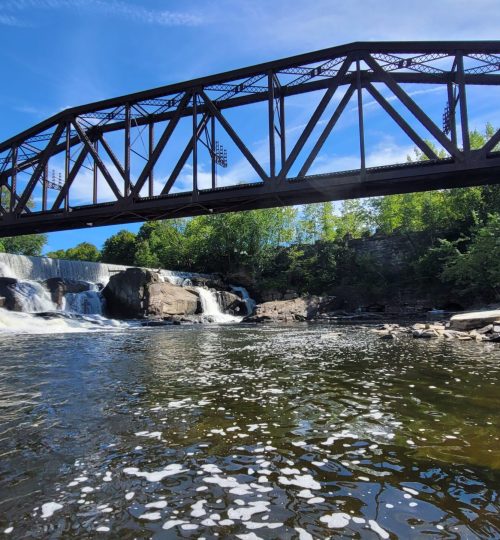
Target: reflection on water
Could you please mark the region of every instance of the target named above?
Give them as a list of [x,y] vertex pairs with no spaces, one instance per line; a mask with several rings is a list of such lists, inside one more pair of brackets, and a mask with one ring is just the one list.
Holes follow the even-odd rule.
[[307,325],[290,327],[178,327],[50,336],[4,336],[0,348],[0,529],[17,538],[239,538],[243,539],[352,537],[357,538],[496,538],[500,535],[498,489],[500,478],[499,410],[500,347],[474,343],[420,342],[405,338],[393,342],[383,341],[365,329],[351,328],[336,330]]

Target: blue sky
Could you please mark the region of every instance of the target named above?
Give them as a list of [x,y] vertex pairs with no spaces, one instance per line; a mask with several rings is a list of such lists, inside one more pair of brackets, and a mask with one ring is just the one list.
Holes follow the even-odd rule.
[[[413,40],[498,39],[500,24],[499,0],[422,0],[418,2],[402,0],[297,0],[293,1],[237,0],[162,1],[116,0],[0,0],[0,59],[3,73],[0,88],[0,141],[67,107],[287,56],[359,40]],[[391,127],[374,117],[367,131],[372,143],[370,159],[373,164],[396,160],[411,147],[392,136]],[[107,237],[124,226],[51,233],[47,250],[69,247],[83,241],[90,241],[100,246]],[[336,168],[349,167],[352,162],[349,147],[353,129],[345,119],[336,149]],[[499,123],[493,115],[493,101],[499,98],[491,93],[477,99],[471,115],[479,128],[488,120]],[[297,99],[287,119],[291,133],[307,120],[308,109],[303,99]],[[428,94],[414,96],[424,107],[432,98],[437,104],[445,103],[439,89],[430,89]],[[258,132],[249,127],[246,136],[256,156],[263,145]],[[331,156],[322,155],[324,170],[331,169]],[[139,225],[126,227],[136,231]]]

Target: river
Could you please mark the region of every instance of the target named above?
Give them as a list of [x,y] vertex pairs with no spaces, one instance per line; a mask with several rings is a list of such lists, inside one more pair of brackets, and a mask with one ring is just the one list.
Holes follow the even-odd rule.
[[500,534],[498,489],[500,485],[500,348],[495,345],[458,342],[412,340],[410,336],[387,342],[363,327],[337,328],[317,325],[251,326],[241,325],[192,325],[161,328],[127,328],[46,335],[2,335],[0,346],[0,530],[15,538],[238,538],[242,539],[405,538],[498,538]]

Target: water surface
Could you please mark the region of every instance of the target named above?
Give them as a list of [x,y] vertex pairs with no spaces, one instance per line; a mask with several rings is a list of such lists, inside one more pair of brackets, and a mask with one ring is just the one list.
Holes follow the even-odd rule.
[[382,341],[367,329],[312,326],[256,327],[240,325],[127,329],[79,334],[3,336],[0,345],[0,527],[14,538],[240,538],[244,540],[280,538],[498,538],[500,534],[498,489],[500,485],[500,346],[489,344],[411,340]]

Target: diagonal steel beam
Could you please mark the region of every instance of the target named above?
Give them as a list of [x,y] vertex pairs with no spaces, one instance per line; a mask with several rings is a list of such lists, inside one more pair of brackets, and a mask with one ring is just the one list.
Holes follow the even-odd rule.
[[64,122],[61,122],[56,128],[49,142],[41,155],[35,170],[32,176],[19,199],[14,212],[19,213],[24,210],[42,173],[44,170],[46,165],[66,126]]
[[88,137],[76,120],[74,120],[73,124],[80,138],[96,163],[104,177],[109,186],[118,200],[122,199],[123,197],[120,191],[116,185],[111,175]]
[[452,141],[449,140],[429,117],[415,102],[395,81],[392,76],[385,72],[373,58],[367,53],[363,59],[366,63],[380,78],[396,96],[406,107],[449,153],[453,157],[459,160],[463,160],[463,154]]
[[438,159],[438,157],[432,149],[415,131],[397,111],[390,104],[370,82],[364,86],[372,96],[391,117],[398,125],[412,140],[429,159]]
[[342,80],[352,63],[353,59],[352,55],[349,55],[344,61],[337,74],[331,81],[330,85],[326,91],[299,138],[282,168],[278,176],[278,180],[282,181],[287,175],[317,124],[317,123],[331,100],[336,91],[343,81]]
[[180,102],[174,116],[169,122],[153,150],[149,159],[141,173],[134,187],[131,192],[131,198],[139,196],[141,190],[152,171],[160,156],[173,133],[185,109],[191,98],[192,94],[187,92]]
[[167,182],[161,192],[161,196],[169,193],[172,187],[190,155],[194,147],[195,142],[207,124],[209,120],[210,116],[208,114],[204,114],[201,120],[198,125],[198,128],[196,132],[196,136],[191,137],[182,154],[172,172]]
[[226,131],[236,145],[257,173],[262,180],[262,181],[267,182],[269,178],[264,171],[253,155],[237,134],[235,131],[218,109],[202,89],[199,93],[209,110],[215,117]]
[[120,161],[107,142],[104,138],[101,132],[98,136],[98,140],[101,144],[116,168],[125,181],[125,170],[122,165]]
[[320,151],[344,110],[356,89],[354,85],[350,85],[337,107],[332,116],[327,123],[321,134],[302,167],[297,175],[299,178],[305,176]]
[[486,143],[480,150],[479,153],[478,157],[481,158],[486,158],[489,153],[493,150],[498,143],[500,143],[500,129],[496,131],[496,132]]
[[52,206],[52,210],[57,210],[65,199],[68,194],[69,194],[69,190],[79,171],[85,159],[88,154],[88,148],[84,146],[76,160],[72,168],[69,173],[65,183],[59,192]]

